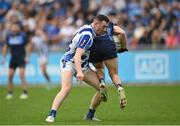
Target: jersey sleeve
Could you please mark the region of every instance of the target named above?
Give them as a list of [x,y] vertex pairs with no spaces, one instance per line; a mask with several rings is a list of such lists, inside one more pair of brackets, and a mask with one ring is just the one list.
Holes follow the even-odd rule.
[[109,35],[113,35],[114,34],[113,31],[114,23],[110,22],[109,23],[107,30],[107,34]]
[[92,41],[93,41],[90,36],[91,35],[82,35],[80,38],[77,46],[78,48],[87,49],[92,45]]
[[108,28],[109,26],[109,34],[112,35],[113,33],[113,28],[115,24],[111,22],[110,21]]

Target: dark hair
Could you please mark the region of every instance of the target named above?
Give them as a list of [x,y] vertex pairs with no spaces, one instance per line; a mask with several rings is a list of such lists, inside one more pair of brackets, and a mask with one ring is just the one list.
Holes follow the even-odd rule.
[[100,14],[96,16],[95,15],[94,20],[105,21],[107,24],[109,22],[109,18],[107,16]]
[[53,15],[52,14],[48,14],[46,18],[48,20],[52,20],[53,19]]

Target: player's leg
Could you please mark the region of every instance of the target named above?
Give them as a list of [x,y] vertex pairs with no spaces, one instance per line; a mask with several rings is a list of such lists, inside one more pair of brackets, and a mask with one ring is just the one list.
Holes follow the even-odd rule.
[[88,112],[85,118],[84,119],[88,120],[92,120],[101,121],[97,119],[94,117],[95,112],[97,108],[100,104],[101,103],[101,99],[99,89],[100,84],[98,79],[97,76],[96,72],[91,70],[89,70],[85,75],[84,81],[88,84],[95,88],[97,90],[93,97],[92,98],[89,108]]
[[47,81],[50,83],[50,78],[47,71],[47,64],[48,60],[47,57],[42,55],[42,56],[39,57],[39,63],[43,74]]
[[21,85],[23,90],[23,92],[20,96],[20,99],[27,99],[28,98],[27,87],[27,83],[25,79],[25,69],[26,65],[25,58],[23,55],[21,58],[20,56],[18,60],[17,61],[17,67],[19,67],[19,76],[21,81]]
[[16,67],[17,69],[17,64],[15,59],[13,58],[11,58],[9,64],[9,68],[8,81],[8,86],[7,84],[8,92],[8,96],[7,94],[6,99],[11,99],[13,96],[13,78],[15,73]]
[[68,71],[63,71],[61,74],[61,79],[62,79],[61,83],[62,81],[61,85],[61,89],[59,93],[57,94],[55,98],[51,109],[57,110],[60,105],[61,105],[65,98],[69,93],[72,87],[72,76],[73,76],[71,71],[66,70]]
[[20,96],[20,99],[27,99],[28,98],[28,94],[27,89],[28,88],[27,83],[25,79],[25,68],[23,67],[19,67],[19,74],[21,82],[21,87],[22,85],[23,92]]
[[43,74],[47,81],[50,83],[50,78],[47,72],[47,68],[46,70],[47,66],[47,64],[45,63],[41,63],[40,66]]
[[118,63],[117,58],[114,58],[106,60],[104,62],[108,70],[110,76],[112,80],[112,81],[115,85],[116,86],[119,84],[121,84],[121,82],[120,78],[118,74]]
[[94,64],[96,69],[96,71],[100,84],[100,92],[102,101],[106,102],[107,100],[107,96],[108,98],[107,94],[107,90],[105,85],[104,74],[104,63],[103,62],[99,62]]
[[13,78],[15,73],[15,69],[14,68],[10,68],[9,66],[8,82],[8,86],[7,84],[8,91],[8,95],[7,93],[6,99],[11,99],[13,96]]
[[104,62],[107,68],[108,68],[109,74],[113,82],[117,88],[120,95],[120,102],[121,108],[125,108],[127,103],[127,102],[124,89],[122,86],[122,83],[120,77],[118,75],[118,63],[117,58],[113,58],[111,59],[105,60]]
[[54,99],[51,109],[51,110],[48,117],[46,119],[47,122],[53,122],[55,121],[56,113],[57,110],[61,105],[66,97],[69,93],[72,86],[72,71],[70,70],[64,70],[66,71],[62,71],[61,74],[61,88],[60,92],[58,92]]
[[47,63],[41,63],[40,66],[43,74],[48,83],[46,86],[46,89],[49,90],[51,89],[53,85],[52,84],[49,76],[47,70]]

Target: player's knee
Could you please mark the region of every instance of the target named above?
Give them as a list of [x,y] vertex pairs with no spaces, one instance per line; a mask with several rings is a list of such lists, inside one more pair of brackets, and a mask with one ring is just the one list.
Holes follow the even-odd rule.
[[94,83],[93,86],[96,90],[98,93],[100,91],[99,86],[100,88],[100,84],[98,80],[97,82]]
[[46,72],[46,67],[45,66],[41,66],[41,68],[42,72]]

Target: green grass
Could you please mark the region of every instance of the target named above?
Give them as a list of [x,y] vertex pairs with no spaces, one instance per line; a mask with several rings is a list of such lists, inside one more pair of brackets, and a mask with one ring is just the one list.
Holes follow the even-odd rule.
[[[91,97],[95,92],[93,88],[84,86],[83,87],[75,86],[72,90],[70,94],[67,98],[58,112],[56,122],[52,124],[59,125],[121,125],[169,125],[180,124],[180,85],[173,86],[125,86],[128,100],[128,105],[125,110],[121,110],[119,104],[117,90],[113,87],[109,87],[108,90],[109,98],[107,103],[102,103],[99,107],[96,112],[97,117],[103,120],[102,122],[83,121],[82,118],[87,112]],[[55,88],[49,91],[42,87],[36,86],[38,87],[29,87],[29,99],[25,100],[20,100],[19,97],[21,90],[20,88],[16,87],[14,91],[14,98],[11,100],[5,100],[6,92],[7,92],[5,87],[0,87],[0,124],[19,125],[24,125],[28,124],[31,125],[40,125],[49,124],[44,121],[49,111],[54,97],[59,89]]]

